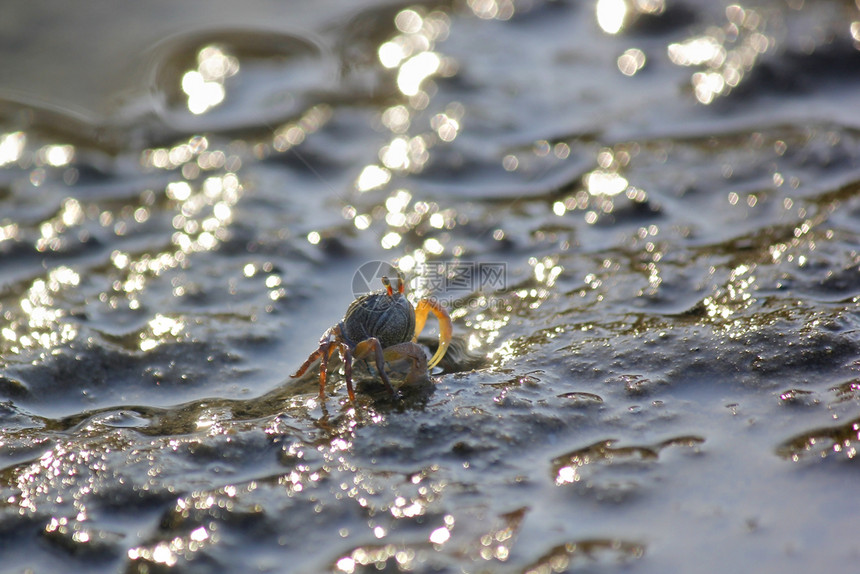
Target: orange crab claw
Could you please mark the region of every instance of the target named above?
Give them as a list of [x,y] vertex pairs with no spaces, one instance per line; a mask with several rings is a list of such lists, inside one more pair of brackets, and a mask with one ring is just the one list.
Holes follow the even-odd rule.
[[445,354],[452,338],[453,326],[449,315],[436,299],[423,299],[418,302],[415,310],[416,318],[415,334],[412,341],[415,342],[423,329],[429,312],[433,313],[439,322],[439,344],[435,353],[428,363],[428,367],[431,368],[438,364]]

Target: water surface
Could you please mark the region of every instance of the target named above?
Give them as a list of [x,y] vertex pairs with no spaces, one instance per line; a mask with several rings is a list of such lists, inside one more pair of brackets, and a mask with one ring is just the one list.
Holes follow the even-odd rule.
[[[448,3],[328,2],[153,2],[122,7],[41,2],[8,10],[0,26],[5,66],[0,73],[0,552],[3,571],[178,572],[767,572],[852,571],[859,557],[854,541],[860,506],[854,493],[860,423],[860,115],[860,9],[854,2],[610,0],[591,2],[480,0]],[[361,367],[356,405],[349,402],[342,374],[335,372],[321,402],[314,372],[298,380],[289,378],[352,301],[355,272],[374,260],[397,264],[410,278],[410,298],[435,296],[448,305],[455,323],[455,345],[427,383],[404,387],[397,402]],[[499,282],[456,274],[482,265],[505,271]]]

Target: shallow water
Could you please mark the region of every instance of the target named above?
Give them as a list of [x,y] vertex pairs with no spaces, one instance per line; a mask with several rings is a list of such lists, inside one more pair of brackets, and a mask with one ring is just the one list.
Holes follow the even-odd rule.
[[[0,81],[0,534],[1,571],[180,572],[767,572],[852,571],[860,555],[854,542],[860,507],[855,491],[860,420],[860,7],[849,1],[763,0],[742,5],[701,0],[564,2],[490,0],[419,4],[326,1],[312,3],[156,2],[122,8],[43,2],[4,11]],[[406,270],[413,300],[433,295],[449,307],[456,327],[454,348],[426,383],[402,386],[399,402],[360,367],[357,403],[350,404],[342,374],[332,374],[325,401],[319,401],[315,369],[299,380],[289,378],[352,301],[357,271],[379,260]],[[435,321],[421,341],[433,349]]]

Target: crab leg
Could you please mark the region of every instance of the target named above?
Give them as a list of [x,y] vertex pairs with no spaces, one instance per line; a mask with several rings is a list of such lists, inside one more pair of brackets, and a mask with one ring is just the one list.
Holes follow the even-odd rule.
[[355,404],[355,396],[352,381],[352,353],[349,347],[346,343],[340,343],[339,348],[340,356],[344,366],[344,374],[347,386],[348,394],[351,401]]
[[449,315],[436,299],[423,299],[419,301],[415,311],[416,316],[415,333],[412,341],[415,342],[423,329],[429,312],[432,312],[436,317],[439,323],[439,344],[435,353],[428,363],[428,367],[431,368],[438,364],[445,354],[452,338],[453,326]]
[[408,385],[416,382],[421,378],[427,376],[427,360],[425,352],[422,347],[412,341],[408,341],[385,348],[383,351],[384,356],[387,361],[394,361],[402,359],[407,359],[411,362],[410,369],[405,380]]
[[325,395],[325,387],[327,379],[327,374],[328,362],[332,354],[336,348],[335,344],[328,342],[324,344],[325,348],[322,352],[322,357],[320,365],[320,399],[324,399]]
[[385,366],[385,361],[382,346],[377,338],[372,337],[357,344],[354,353],[354,358],[358,359],[362,359],[373,353],[375,362],[379,375],[386,387],[394,396],[398,395],[397,391],[393,387],[384,368]]
[[310,355],[307,359],[296,372],[289,376],[292,378],[296,378],[302,376],[307,370],[315,360],[321,356],[328,343],[321,343],[319,348]]

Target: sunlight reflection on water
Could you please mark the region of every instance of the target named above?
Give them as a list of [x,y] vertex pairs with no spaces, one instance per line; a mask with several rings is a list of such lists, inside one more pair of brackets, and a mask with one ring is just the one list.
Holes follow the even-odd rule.
[[[539,573],[606,566],[657,571],[718,554],[746,567],[758,559],[750,541],[770,547],[774,565],[854,563],[843,552],[857,506],[843,496],[856,460],[858,385],[857,129],[844,119],[854,107],[858,6],[842,3],[675,4],[656,0],[597,0],[588,4],[471,0],[462,4],[336,8],[300,36],[256,26],[200,31],[154,40],[145,112],[118,128],[106,120],[98,134],[121,134],[119,147],[89,132],[34,122],[40,109],[0,117],[0,247],[5,273],[0,291],[2,510],[16,569],[35,545],[47,571],[60,559],[110,570],[246,569],[348,572],[496,569]],[[319,399],[312,379],[285,382],[285,372],[325,326],[338,322],[352,296],[348,283],[357,262],[387,259],[407,273],[413,301],[463,281],[459,265],[494,263],[504,269],[502,285],[470,284],[444,301],[456,323],[456,349],[423,388],[405,388],[403,402],[382,398],[367,368],[354,405],[344,395],[342,374],[333,371],[330,395]],[[827,540],[799,551],[784,549],[812,529]],[[820,507],[843,509],[824,519]]]

